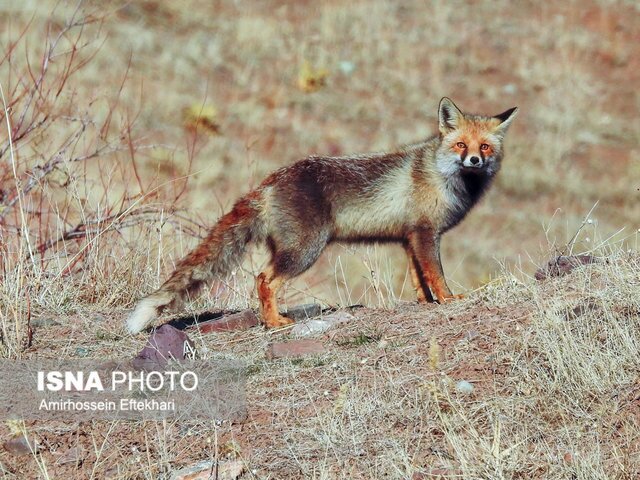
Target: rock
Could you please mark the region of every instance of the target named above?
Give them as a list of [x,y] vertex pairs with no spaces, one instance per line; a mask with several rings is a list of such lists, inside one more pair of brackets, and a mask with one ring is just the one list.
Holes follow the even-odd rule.
[[297,322],[300,321],[309,319],[320,316],[322,312],[322,307],[318,304],[304,304],[289,308],[285,314],[283,315]]
[[516,94],[518,90],[517,86],[515,84],[511,83],[504,85],[502,89],[503,89],[504,93],[511,95]]
[[75,352],[78,357],[86,357],[89,355],[89,351],[87,348],[83,347],[77,347],[75,350]]
[[203,334],[214,332],[222,332],[240,330],[246,330],[252,327],[259,325],[260,321],[256,315],[252,310],[248,309],[241,312],[224,316],[220,318],[203,322],[197,325],[198,330]]
[[292,358],[300,358],[312,355],[321,354],[325,352],[325,348],[322,342],[316,340],[306,339],[301,339],[284,342],[277,342],[270,345],[267,350],[266,355],[267,359]]
[[474,340],[480,335],[478,331],[474,329],[471,329],[465,334],[464,339],[465,340],[469,342],[473,341]]
[[349,75],[353,73],[356,67],[354,63],[350,61],[346,60],[343,60],[339,62],[338,66],[341,72],[346,75]]
[[601,317],[605,315],[602,305],[594,301],[588,300],[584,303],[578,304],[572,309],[567,309],[559,314],[562,315],[564,313],[565,320],[571,321],[576,319],[582,316],[590,314],[591,316]]
[[600,136],[590,130],[583,130],[576,133],[576,140],[579,142],[589,144],[598,144],[602,142],[602,140]]
[[290,334],[293,336],[303,337],[321,333],[329,329],[338,324],[347,322],[356,318],[354,316],[346,312],[341,311],[339,312],[335,312],[318,319],[311,319],[297,324],[291,329]]
[[18,435],[4,442],[3,446],[5,450],[14,455],[19,456],[30,455],[39,450],[39,446],[37,441],[34,439],[30,443],[24,435]]
[[463,394],[467,395],[472,393],[474,389],[474,388],[473,384],[469,382],[464,380],[461,380],[456,383],[455,388],[457,392]]
[[84,458],[84,453],[81,447],[74,447],[63,453],[59,457],[56,463],[59,465],[62,465],[72,463],[79,464]]
[[355,316],[347,312],[343,311],[339,311],[323,316],[322,319],[331,323],[334,324],[346,323],[355,319]]
[[212,479],[223,480],[234,480],[241,476],[244,471],[244,465],[241,461],[235,460],[233,461],[219,462],[217,472],[213,461],[203,461],[191,466],[176,471],[171,475],[171,480],[208,480]]
[[290,331],[291,336],[301,337],[310,336],[319,333],[321,333],[329,329],[333,326],[333,323],[327,321],[322,319],[312,319],[306,321],[302,323],[297,323]]
[[31,325],[36,328],[45,327],[57,326],[61,325],[61,322],[56,319],[49,317],[41,317],[39,318],[35,318],[30,321]]
[[194,350],[194,344],[185,333],[167,324],[165,324],[152,333],[146,345],[133,361],[133,366],[138,369],[154,369],[165,366],[172,359],[179,361],[185,360],[185,349],[189,349]]
[[104,474],[104,476],[105,480],[112,480],[121,479],[120,470],[117,466],[113,466],[115,467],[110,467]]
[[598,262],[596,257],[589,255],[573,255],[569,256],[559,256],[549,261],[546,266],[538,269],[535,274],[535,278],[538,280],[543,280],[547,278],[564,276],[571,272],[574,269],[579,266],[590,264]]

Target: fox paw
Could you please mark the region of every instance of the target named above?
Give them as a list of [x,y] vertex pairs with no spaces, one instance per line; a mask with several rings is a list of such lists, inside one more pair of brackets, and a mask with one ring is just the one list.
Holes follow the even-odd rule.
[[277,317],[269,319],[265,319],[265,327],[268,329],[283,327],[294,323],[294,320],[287,317],[281,316],[283,315],[278,315]]
[[417,303],[421,304],[426,303],[427,303],[427,299],[426,296],[418,294],[417,297]]
[[442,297],[438,299],[438,302],[442,304],[445,303],[464,298],[464,294],[452,294],[454,295],[446,296]]

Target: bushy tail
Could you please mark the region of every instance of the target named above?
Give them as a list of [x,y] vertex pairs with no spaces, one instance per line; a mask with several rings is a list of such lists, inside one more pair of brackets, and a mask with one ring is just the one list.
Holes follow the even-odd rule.
[[126,321],[128,332],[136,333],[148,326],[165,308],[178,306],[188,294],[193,294],[214,278],[223,276],[242,261],[247,245],[252,242],[265,240],[264,223],[260,215],[260,192],[253,192],[237,202],[231,211],[222,217],[210,231],[207,237],[196,248],[180,261],[170,278],[156,291],[140,300]]

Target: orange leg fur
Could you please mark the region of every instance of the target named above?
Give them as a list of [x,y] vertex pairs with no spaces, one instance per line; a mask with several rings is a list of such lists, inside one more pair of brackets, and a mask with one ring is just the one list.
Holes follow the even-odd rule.
[[413,287],[416,294],[418,303],[433,302],[434,300],[427,286],[424,282],[421,274],[418,270],[417,264],[417,260],[411,248],[407,246],[405,249],[407,254],[409,271]]
[[275,277],[271,268],[262,273],[258,276],[257,283],[258,296],[260,301],[260,309],[263,322],[266,328],[274,328],[284,326],[293,323],[291,319],[284,317],[279,314],[276,297],[278,292],[284,281],[283,277]]
[[422,272],[423,278],[432,293],[440,304],[447,301],[458,298],[462,298],[462,295],[453,295],[446,282],[441,264],[439,248],[439,237],[433,233],[430,229],[421,229],[409,235],[409,245],[414,253],[417,264]]

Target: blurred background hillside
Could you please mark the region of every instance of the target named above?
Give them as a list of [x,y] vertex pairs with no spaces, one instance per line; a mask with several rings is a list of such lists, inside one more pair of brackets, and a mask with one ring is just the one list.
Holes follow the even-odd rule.
[[[78,301],[122,306],[158,285],[177,261],[236,199],[259,183],[268,172],[311,154],[334,155],[386,150],[436,134],[438,99],[449,95],[463,110],[493,115],[517,105],[521,111],[508,136],[506,161],[495,186],[464,222],[443,239],[443,264],[453,290],[459,293],[485,284],[504,267],[524,277],[572,240],[573,251],[587,251],[608,237],[637,249],[640,224],[640,123],[638,119],[640,72],[640,14],[636,1],[513,2],[407,1],[310,2],[186,1],[82,2],[0,1],[1,78],[13,131],[13,161],[9,154],[5,120],[0,134],[0,207],[3,269],[8,272],[24,261],[40,274],[25,282],[49,308],[63,308]],[[387,306],[392,298],[413,298],[401,249],[390,246],[358,247],[334,245],[314,268],[287,288],[288,304],[316,299],[328,303],[364,303]],[[235,281],[212,289],[212,295],[231,297],[234,303],[252,302],[252,286]],[[57,288],[37,289],[52,279],[71,287],[52,301],[44,298]],[[246,261],[243,279],[259,271],[261,254]]]

